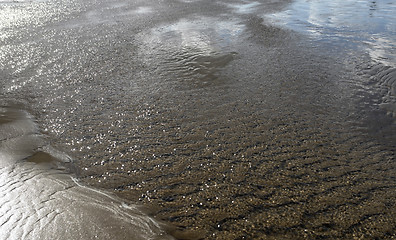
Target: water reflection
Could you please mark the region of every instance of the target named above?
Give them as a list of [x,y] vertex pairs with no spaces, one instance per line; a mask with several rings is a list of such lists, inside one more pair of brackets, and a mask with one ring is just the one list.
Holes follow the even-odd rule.
[[[37,114],[39,126],[51,134],[51,141],[61,143],[80,160],[76,163],[81,172],[81,180],[99,187],[118,191],[121,196],[159,207],[157,216],[188,229],[202,229],[208,239],[313,238],[351,239],[361,233],[380,238],[385,236],[395,225],[394,147],[389,151],[351,126],[359,117],[350,93],[353,86],[340,80],[350,78],[340,66],[314,50],[294,47],[294,36],[288,36],[288,32],[262,24],[260,17],[251,15],[269,7],[262,0],[259,9],[248,15],[234,13],[221,2],[215,18],[211,7],[209,13],[200,7],[185,13],[186,5],[172,1],[172,5],[166,8],[168,1],[159,6],[160,1],[143,2],[154,11],[141,22],[139,14],[123,14],[139,9],[133,0],[126,5],[98,1],[84,1],[90,5],[69,22],[74,28],[45,26],[54,33],[39,45],[33,45],[40,54],[27,58],[34,67],[13,85],[21,87],[9,93],[10,97],[26,99],[36,111],[45,113]],[[67,210],[69,201],[61,201],[68,196],[110,210],[121,211],[125,209],[110,205],[111,199],[84,190],[69,178],[59,177],[57,173],[42,171],[37,166],[32,174],[39,184],[27,179],[26,184],[14,191],[16,200],[26,196],[23,190],[30,190],[37,195],[40,188],[47,192],[58,191],[59,198],[47,207],[57,205],[63,210]],[[3,173],[6,179],[20,179],[21,172],[27,173],[33,163],[22,163],[13,174]],[[29,45],[18,44],[11,47],[11,52],[3,61],[6,69],[10,69],[18,49]],[[74,223],[101,223],[106,212],[100,211],[93,221],[90,214]],[[86,212],[92,208],[73,205],[73,211]],[[193,88],[193,91],[174,91],[175,86]],[[45,214],[48,208],[38,211],[38,219]],[[125,230],[134,230],[130,225],[120,224]],[[35,79],[30,84],[21,85],[27,79]],[[3,85],[10,85],[8,79],[1,79]],[[44,193],[39,200],[45,200],[49,195]],[[76,188],[84,192],[74,196]],[[63,186],[73,186],[65,192]],[[166,10],[157,14],[160,7]],[[60,179],[63,184],[54,184]],[[27,203],[36,203],[34,198]]]
[[256,8],[261,4],[258,2],[250,2],[244,1],[243,3],[235,4],[228,4],[228,6],[234,9],[236,13],[243,14],[251,13],[256,10]]
[[352,0],[320,1],[297,0],[285,11],[267,16],[271,21],[281,24],[298,31],[308,33],[315,37],[319,41],[324,41],[330,44],[331,47],[338,46],[346,46],[350,49],[365,49],[373,59],[387,65],[396,66],[396,4],[392,0],[379,1],[350,1]]
[[152,43],[156,44],[160,41],[168,45],[172,48],[194,48],[203,53],[209,54],[221,48],[227,47],[233,38],[236,38],[243,30],[245,26],[235,21],[222,21],[221,19],[211,18],[202,18],[196,19],[182,19],[175,23],[152,29],[151,34],[154,36],[148,36]]
[[141,6],[142,7],[138,7],[135,11],[135,13],[140,14],[144,14],[151,13],[153,11],[151,7]]
[[232,47],[238,37],[243,31],[245,26],[235,21],[224,21],[220,19],[206,17],[197,19],[193,18],[189,19],[182,19],[175,23],[154,28],[145,33],[141,37],[143,42],[141,51],[147,65],[153,65],[153,62],[157,62],[155,69],[160,72],[160,75],[172,78],[176,77],[179,81],[191,83],[195,87],[202,87],[215,84],[219,84],[223,81],[218,76],[220,69],[225,67],[235,58],[236,53],[232,51]]

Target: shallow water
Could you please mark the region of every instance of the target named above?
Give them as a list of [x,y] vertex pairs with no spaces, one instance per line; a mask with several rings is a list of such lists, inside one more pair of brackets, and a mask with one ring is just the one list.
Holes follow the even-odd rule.
[[[386,11],[395,11],[391,2],[378,2],[373,21],[388,27],[381,31],[374,25],[366,31],[355,18],[347,19],[347,9],[356,8],[355,15],[366,14],[369,2],[361,1],[348,8],[349,1],[343,1],[344,7],[334,7],[333,2],[295,1],[291,3],[284,1],[122,1],[110,2],[77,0],[20,4],[0,4],[1,30],[1,100],[3,106],[17,105],[33,116],[48,149],[59,149],[58,159],[66,154],[74,160],[71,165],[81,184],[113,191],[120,197],[142,204],[154,211],[156,217],[177,226],[180,234],[189,238],[222,239],[238,239],[385,238],[395,237],[396,215],[395,149],[396,145],[394,68],[391,47],[394,39],[393,14]],[[373,40],[379,35],[388,44],[382,45]],[[105,197],[93,195],[106,206]],[[387,55],[372,54],[376,50],[385,51]],[[25,152],[16,150],[14,156]],[[338,27],[341,21],[347,27]],[[315,16],[314,27],[311,15]]]
[[[326,49],[330,52],[343,53],[346,57],[347,61],[356,61],[358,74],[361,74],[370,79],[371,86],[369,88],[379,88],[382,96],[381,107],[385,109],[390,115],[396,116],[396,84],[396,4],[392,1],[311,1],[302,0],[295,1],[283,11],[272,14],[266,15],[265,18],[272,23],[292,29],[302,33],[309,37],[312,42]],[[362,59],[366,57],[370,58],[366,62]],[[360,58],[356,60],[352,59]]]
[[396,4],[392,1],[311,1],[302,0],[293,2],[285,11],[268,15],[269,18],[292,29],[306,33],[318,41],[324,42],[329,47],[338,49],[343,47],[358,51],[367,52],[373,60],[390,66],[395,67],[396,57],[395,47],[396,39]]
[[52,148],[40,132],[32,116],[25,111],[16,108],[6,107],[0,107],[0,167],[1,192],[0,221],[0,239],[174,239],[163,230],[166,226],[150,217],[139,206],[125,203],[111,194],[81,185],[77,180],[67,173],[64,168],[71,160],[69,156]]

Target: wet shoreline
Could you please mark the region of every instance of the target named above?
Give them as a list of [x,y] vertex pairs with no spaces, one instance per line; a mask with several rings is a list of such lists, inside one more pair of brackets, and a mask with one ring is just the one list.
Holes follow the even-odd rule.
[[[393,238],[395,230],[395,138],[393,69],[378,60],[366,45],[350,41],[349,35],[342,35],[345,27],[337,28],[341,14],[327,12],[326,8],[314,7],[321,14],[306,17],[306,1],[175,1],[127,2],[73,1],[29,3],[27,7],[8,8],[8,12],[26,12],[24,20],[12,22],[3,21],[2,29],[13,29],[0,36],[3,43],[1,58],[2,74],[1,101],[22,103],[35,118],[51,146],[72,156],[79,181],[94,188],[113,191],[120,197],[146,206],[155,212],[155,216],[188,233],[191,238],[218,239],[240,239]],[[390,20],[389,29],[383,37],[392,36],[392,25]],[[378,5],[377,13],[386,15]],[[381,46],[371,42],[373,49]],[[283,27],[278,21],[287,21]],[[367,38],[363,33],[357,39]]]
[[0,163],[1,195],[0,238],[5,239],[92,239],[96,238],[105,239],[175,239],[166,232],[174,231],[171,227],[152,218],[140,206],[132,204],[118,198],[112,193],[84,186],[70,173],[71,167],[71,158],[65,154],[51,147],[44,135],[40,134],[39,130],[32,116],[24,110],[8,106],[0,106],[0,113]]

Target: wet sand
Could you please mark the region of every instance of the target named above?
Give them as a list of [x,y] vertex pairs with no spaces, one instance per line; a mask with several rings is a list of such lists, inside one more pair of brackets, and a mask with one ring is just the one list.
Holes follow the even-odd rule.
[[63,153],[51,148],[44,136],[40,134],[39,130],[32,116],[23,110],[9,107],[0,107],[0,131],[1,135],[0,150],[0,197],[1,201],[0,210],[0,239],[113,239],[158,239],[170,240],[174,238],[167,234],[166,230],[171,232],[173,228],[150,217],[142,207],[120,199],[110,192],[102,191],[82,185],[67,169],[70,165],[70,157]]
[[17,15],[15,19],[2,17],[2,29],[9,29],[1,36],[2,97],[3,105],[18,103],[35,117],[42,133],[50,140],[50,146],[66,153],[73,159],[73,168],[81,184],[113,192],[122,198],[149,207],[156,217],[178,227],[178,233],[192,239],[390,239],[395,237],[396,169],[395,156],[396,142],[394,76],[394,67],[374,56],[378,56],[365,45],[339,34],[332,35],[325,31],[327,25],[309,25],[306,31],[299,31],[295,24],[278,24],[287,14],[294,16],[293,3],[285,1],[127,1],[107,2],[99,1],[78,1],[44,2],[21,5],[1,5],[1,11]]

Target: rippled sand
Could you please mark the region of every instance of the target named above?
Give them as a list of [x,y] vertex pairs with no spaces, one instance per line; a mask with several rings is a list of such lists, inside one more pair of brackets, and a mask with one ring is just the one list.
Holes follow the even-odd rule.
[[[37,19],[37,26],[20,21],[21,25],[1,36],[5,51],[0,55],[3,72],[2,98],[7,103],[19,102],[35,116],[38,124],[53,146],[72,156],[79,181],[99,189],[112,190],[122,198],[141,203],[153,210],[156,217],[174,225],[180,230],[174,235],[194,239],[390,239],[395,237],[396,213],[395,151],[396,147],[394,68],[377,59],[357,41],[352,43],[338,35],[309,31],[302,33],[273,22],[278,13],[291,13],[289,2],[279,1],[139,1],[135,2],[69,1],[14,7],[2,5],[2,11],[35,13],[36,9],[49,8],[37,16],[26,14],[24,19]],[[327,29],[325,24],[312,29]],[[59,13],[53,9],[65,9]]]
[[0,210],[0,239],[175,239],[166,233],[164,229],[170,228],[148,216],[140,206],[125,203],[110,193],[98,190],[82,185],[64,169],[62,170],[59,166],[65,167],[70,161],[70,157],[51,148],[46,141],[44,136],[40,134],[32,116],[23,110],[7,107],[0,107],[0,131],[1,135],[0,150],[0,197],[1,201]]

